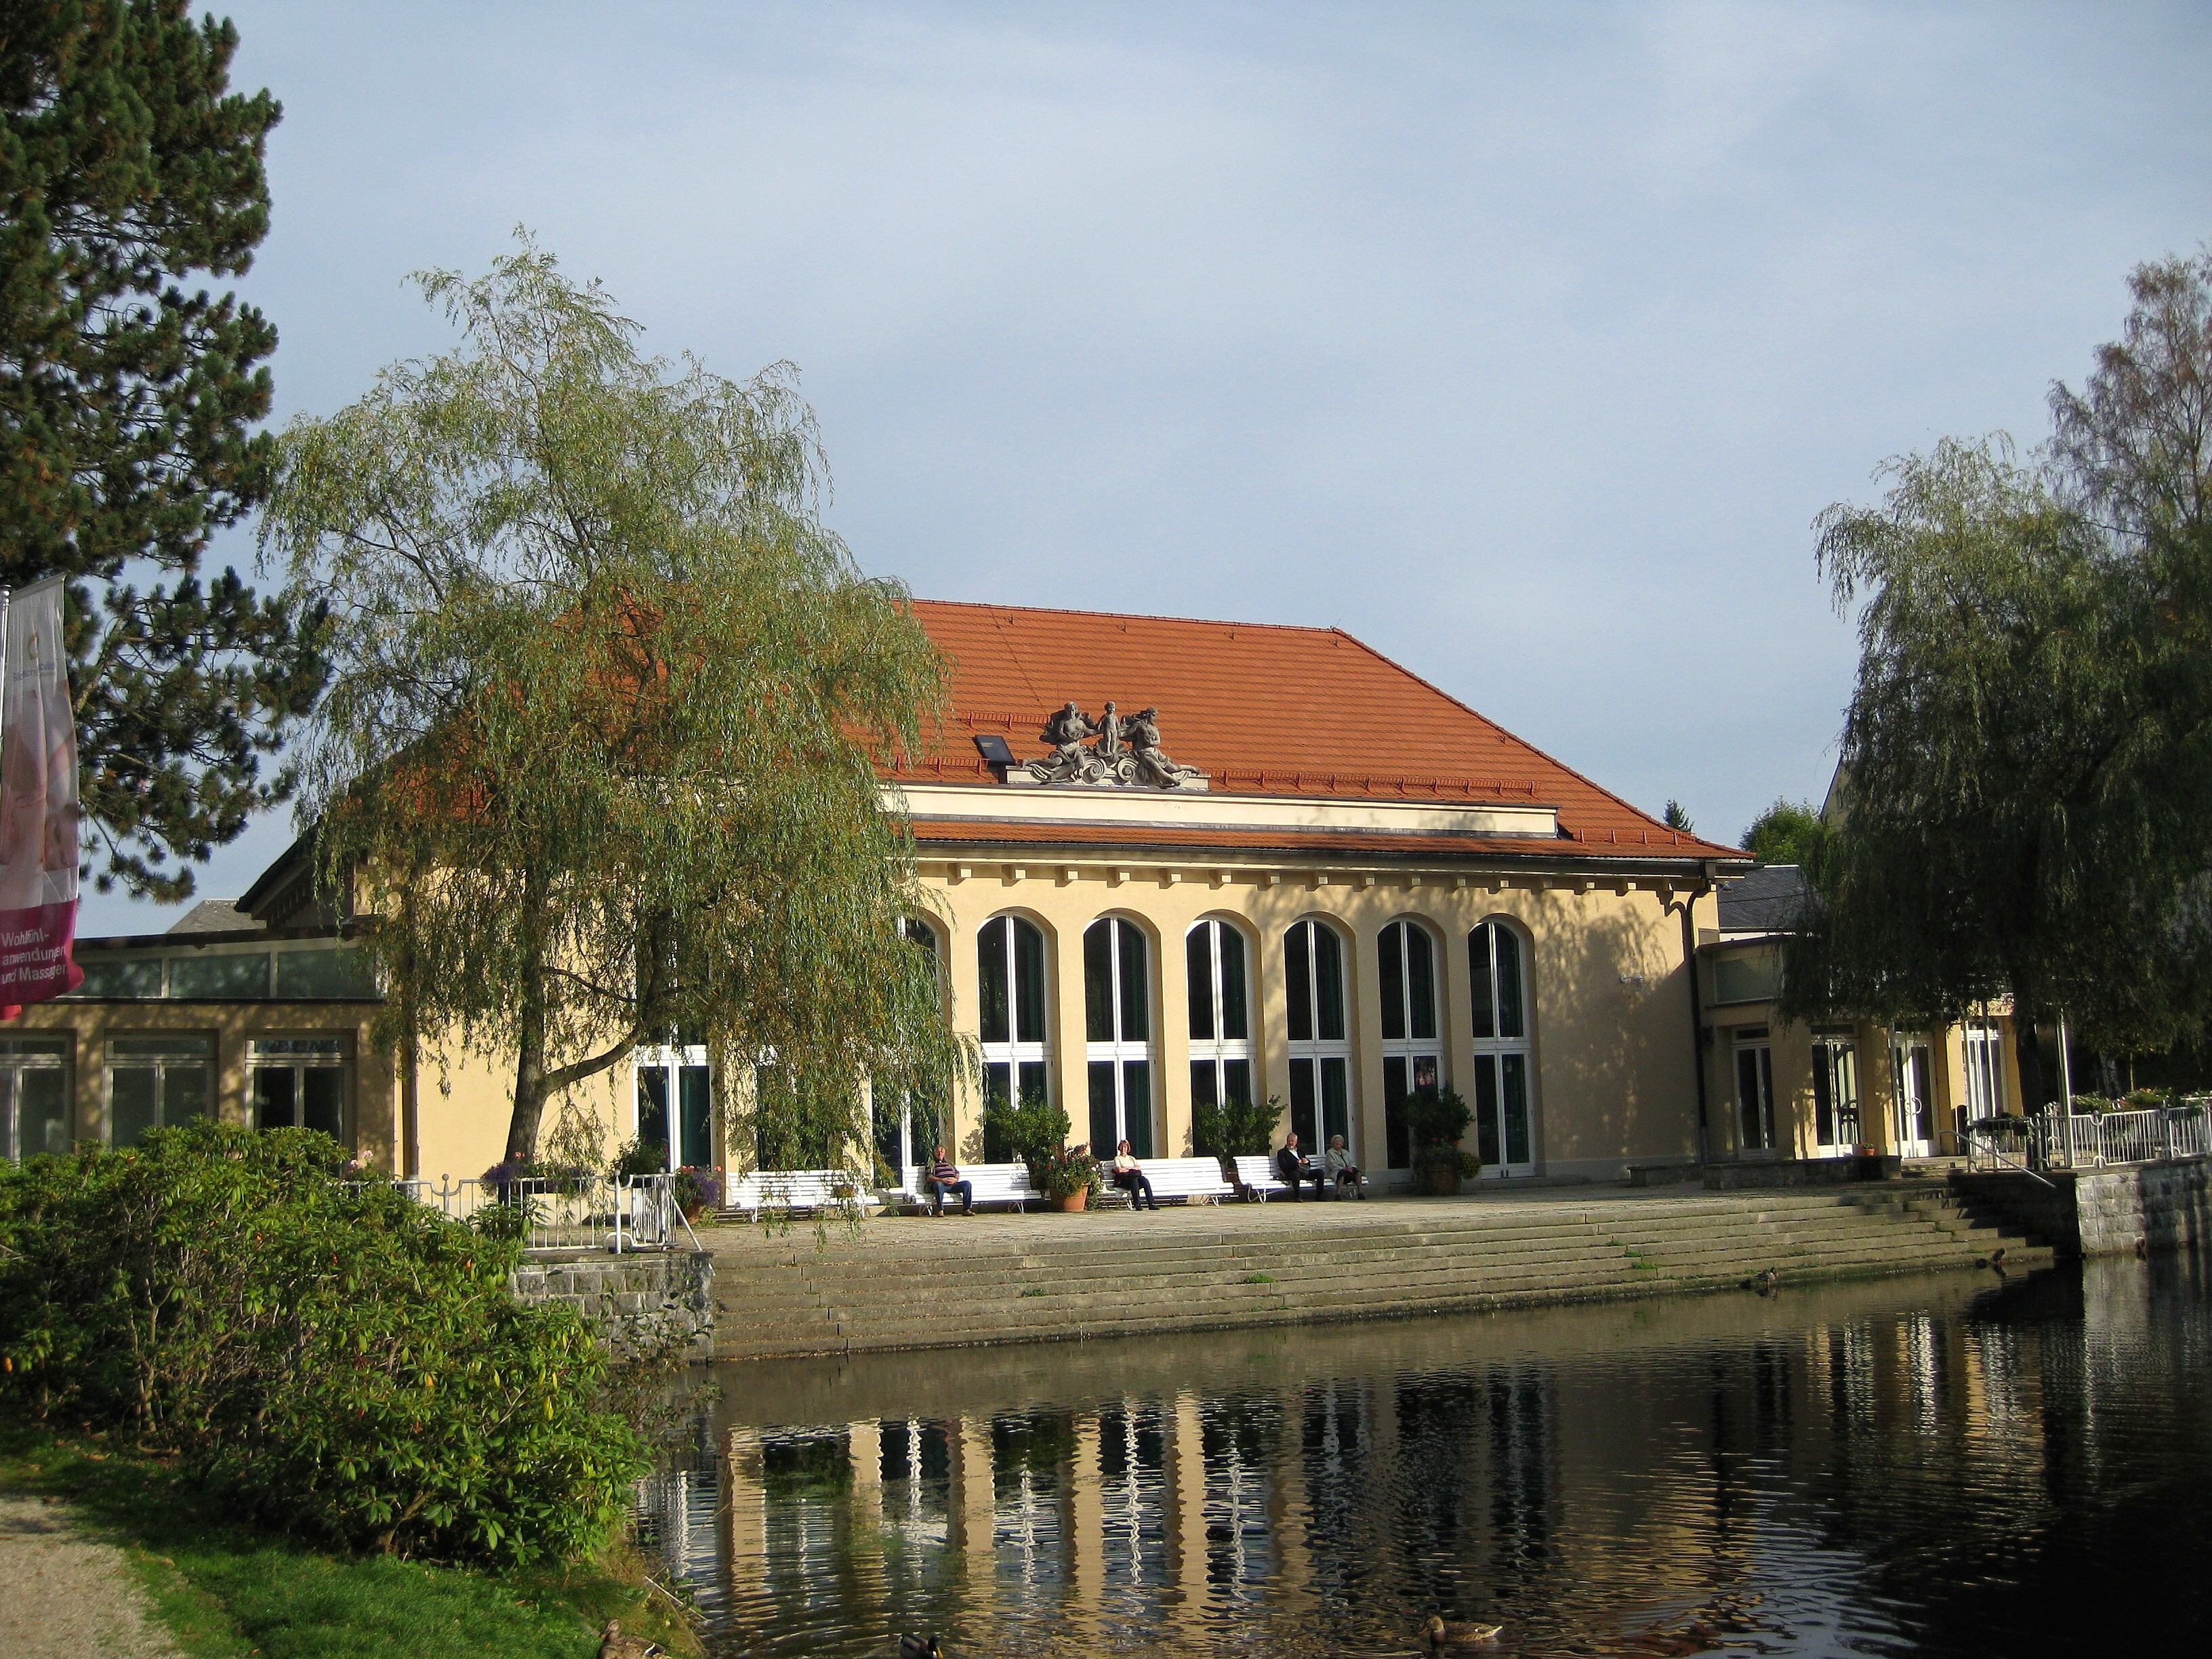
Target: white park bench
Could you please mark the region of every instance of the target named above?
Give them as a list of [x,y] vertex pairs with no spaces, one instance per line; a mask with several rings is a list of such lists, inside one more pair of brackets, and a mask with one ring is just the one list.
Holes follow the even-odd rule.
[[[1030,1184],[1026,1165],[1017,1163],[959,1165],[961,1178],[972,1183],[974,1205],[1006,1205],[1024,1208],[1030,1200],[1045,1196]],[[927,1166],[914,1165],[905,1170],[902,1186],[884,1194],[886,1200],[906,1206],[928,1206],[932,1201],[926,1183]],[[957,1195],[950,1195],[947,1201],[957,1203]]]
[[852,1208],[865,1203],[865,1196],[855,1190],[850,1173],[823,1170],[759,1171],[734,1179],[722,1209],[725,1214],[738,1212],[756,1219],[763,1208],[811,1212]]
[[[1160,1202],[1179,1201],[1188,1204],[1211,1204],[1234,1194],[1236,1188],[1223,1178],[1218,1158],[1208,1157],[1140,1160],[1141,1170],[1151,1182],[1154,1198]],[[1111,1185],[1111,1160],[1101,1166],[1103,1191],[1120,1195],[1124,1190]]]
[[1240,1182],[1263,1203],[1270,1197],[1285,1195],[1289,1190],[1275,1167],[1273,1152],[1238,1156],[1235,1162]]

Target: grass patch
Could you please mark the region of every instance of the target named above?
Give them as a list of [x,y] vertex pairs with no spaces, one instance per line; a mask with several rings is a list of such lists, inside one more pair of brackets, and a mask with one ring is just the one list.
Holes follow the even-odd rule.
[[433,1653],[447,1659],[590,1659],[608,1617],[682,1654],[702,1651],[695,1632],[647,1580],[635,1552],[620,1548],[600,1563],[485,1571],[375,1555],[343,1556],[308,1549],[281,1535],[239,1526],[202,1505],[162,1462],[91,1437],[65,1443],[12,1425],[0,1429],[0,1486],[67,1498],[88,1528],[118,1543],[161,1620],[191,1659],[413,1659]]
[[1021,1297],[1043,1297],[1049,1293],[1047,1286],[1031,1286],[1023,1290],[1018,1293]]
[[1242,1282],[1251,1285],[1271,1284],[1277,1282],[1273,1276],[1265,1273],[1254,1273],[1245,1276]]

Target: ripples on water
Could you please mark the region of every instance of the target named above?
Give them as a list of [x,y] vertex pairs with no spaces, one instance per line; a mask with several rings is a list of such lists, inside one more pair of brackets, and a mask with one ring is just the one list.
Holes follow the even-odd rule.
[[1802,1291],[1331,1328],[725,1367],[685,1456],[641,1494],[647,1536],[710,1614],[717,1654],[884,1656],[900,1629],[942,1633],[949,1654],[1407,1655],[1428,1613],[1505,1626],[1491,1654],[2020,1654],[2120,1647],[2159,1656],[2203,1652],[2212,1622],[2212,1385],[2206,1263],[2188,1256],[2057,1271],[2008,1285],[1945,1277]]

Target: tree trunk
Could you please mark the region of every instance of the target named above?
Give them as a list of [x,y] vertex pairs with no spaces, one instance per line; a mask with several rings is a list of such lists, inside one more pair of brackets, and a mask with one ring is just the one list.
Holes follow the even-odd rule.
[[505,1155],[508,1161],[535,1159],[544,1107],[547,1020],[545,964],[546,920],[550,907],[547,884],[541,872],[526,872],[523,899],[524,961],[517,1025],[517,1063],[513,1109]]

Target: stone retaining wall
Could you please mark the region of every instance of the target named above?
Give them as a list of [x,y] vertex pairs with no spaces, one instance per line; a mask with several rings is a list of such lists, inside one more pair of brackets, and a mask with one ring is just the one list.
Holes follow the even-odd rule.
[[662,1353],[672,1346],[689,1348],[699,1358],[710,1355],[714,1314],[712,1252],[639,1253],[567,1252],[532,1255],[513,1276],[512,1289],[520,1302],[562,1302],[576,1308],[619,1353],[630,1357]]
[[2212,1159],[2199,1158],[2081,1171],[2051,1171],[2048,1187],[2030,1176],[2013,1171],[1954,1175],[1954,1186],[1966,1203],[1990,1207],[2066,1255],[2094,1255],[2171,1249],[2212,1243]]

